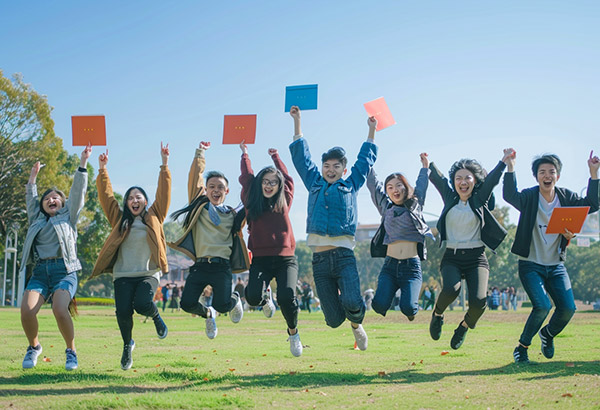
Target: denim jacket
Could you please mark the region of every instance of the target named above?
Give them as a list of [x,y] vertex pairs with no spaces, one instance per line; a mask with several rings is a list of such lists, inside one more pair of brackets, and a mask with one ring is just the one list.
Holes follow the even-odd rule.
[[26,270],[27,266],[34,263],[33,252],[35,237],[50,222],[53,226],[57,235],[65,265],[68,273],[81,270],[82,266],[77,256],[77,222],[84,203],[87,186],[88,175],[86,169],[80,168],[75,173],[68,199],[62,208],[52,218],[47,218],[45,214],[41,212],[36,184],[26,184],[26,202],[29,227],[24,242],[21,265],[21,271]]
[[308,200],[307,233],[332,236],[355,235],[357,223],[357,193],[365,182],[367,174],[375,162],[377,154],[377,146],[372,142],[366,140],[362,145],[356,161],[352,167],[350,175],[347,179],[340,179],[331,185],[323,178],[319,169],[312,160],[307,142],[304,138],[299,138],[290,145],[290,149],[294,165],[309,193]]

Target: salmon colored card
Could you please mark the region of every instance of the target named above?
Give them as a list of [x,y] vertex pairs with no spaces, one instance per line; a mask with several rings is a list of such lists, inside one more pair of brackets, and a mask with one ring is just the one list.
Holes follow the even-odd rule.
[[375,131],[379,131],[388,127],[396,123],[383,97],[378,98],[378,99],[365,103],[364,106],[366,110],[369,117],[373,116],[377,119],[378,123]]
[[100,115],[98,116],[72,116],[72,126],[73,146],[84,146],[90,143],[94,146],[106,146],[106,137],[105,116]]
[[558,207],[560,208],[554,208],[545,233],[550,234],[561,234],[565,232],[565,228],[575,234],[580,233],[589,211],[590,207]]
[[240,144],[243,140],[247,144],[252,144],[255,142],[257,118],[256,114],[252,115],[224,115],[223,144]]

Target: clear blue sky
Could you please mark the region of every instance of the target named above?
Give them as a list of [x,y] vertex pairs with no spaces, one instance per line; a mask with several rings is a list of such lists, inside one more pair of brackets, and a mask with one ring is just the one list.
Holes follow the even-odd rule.
[[[122,192],[133,184],[154,192],[158,175],[160,141],[170,143],[173,184],[171,212],[186,204],[187,171],[195,148],[201,140],[210,140],[214,147],[207,153],[207,169],[221,169],[230,179],[231,191],[227,204],[239,203],[239,147],[220,145],[224,114],[258,114],[257,144],[249,148],[255,171],[270,163],[267,148],[276,147],[296,178],[296,196],[291,215],[297,239],[304,239],[307,193],[292,166],[288,148],[293,132],[293,121],[283,110],[285,85],[319,83],[319,110],[303,112],[303,130],[317,162],[322,152],[335,144],[346,147],[351,164],[368,132],[363,103],[384,95],[398,123],[375,136],[380,149],[376,169],[381,176],[401,170],[414,182],[420,166],[418,154],[424,150],[445,171],[460,157],[477,158],[490,170],[501,157],[503,147],[513,146],[518,152],[517,173],[520,188],[536,184],[529,170],[532,157],[543,152],[557,152],[565,163],[560,185],[580,192],[589,177],[586,162],[590,149],[600,150],[599,133],[600,1],[526,1],[427,1],[360,2],[356,1],[250,2],[152,1],[34,2],[3,2],[0,8],[1,68],[6,76],[19,72],[39,92],[49,97],[57,132],[71,153],[82,150],[71,146],[70,115],[106,114],[110,161],[108,166],[115,190]],[[380,219],[365,187],[359,194],[359,222],[376,223]],[[430,185],[425,211],[438,215],[442,205],[438,193]],[[95,147],[92,163],[96,168],[101,147]]]

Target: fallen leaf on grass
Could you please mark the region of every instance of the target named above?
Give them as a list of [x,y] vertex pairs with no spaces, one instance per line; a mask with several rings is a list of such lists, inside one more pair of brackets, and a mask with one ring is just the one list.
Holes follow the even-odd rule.
[[298,373],[295,371],[290,371],[289,374],[291,375],[295,375]]
[[51,359],[47,357],[44,357],[43,360],[45,362],[51,362]]
[[309,368],[313,368],[315,366],[311,365],[310,364]]
[[196,360],[198,358],[194,357],[193,356],[193,360]]
[[264,357],[268,355],[266,354],[261,355]]
[[50,348],[53,348],[55,346],[51,345]]
[[215,349],[214,348],[213,353],[216,353],[218,351]]
[[378,374],[379,377],[384,377],[386,376],[386,372],[384,371],[379,371]]
[[414,366],[417,364],[414,362],[412,362],[411,365]]
[[562,394],[562,397],[572,397],[574,396],[570,393],[566,393]]
[[235,368],[229,368],[229,371],[232,372],[236,370]]
[[206,378],[203,378],[204,381],[208,381],[209,379],[205,377]]
[[423,359],[421,359],[420,362],[420,364],[423,364]]
[[158,364],[154,366],[157,368],[160,367],[160,364]]
[[575,364],[572,362],[568,362],[564,364],[566,365],[564,366],[569,367],[575,367]]
[[137,372],[137,369],[134,369],[133,372]]
[[193,370],[196,372],[199,370],[196,368]]
[[449,353],[449,351],[445,351],[445,350],[441,352],[442,357],[444,355],[450,354]]
[[465,396],[465,399],[469,399],[469,396]]
[[305,389],[304,392],[309,392],[309,390],[307,389]]

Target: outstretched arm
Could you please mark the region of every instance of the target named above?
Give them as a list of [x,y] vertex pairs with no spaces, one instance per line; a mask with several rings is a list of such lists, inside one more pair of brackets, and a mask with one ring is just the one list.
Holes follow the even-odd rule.
[[437,167],[434,162],[429,162],[429,168],[430,170],[429,179],[440,194],[443,200],[447,198],[452,190],[449,184],[449,181]]
[[301,137],[302,136],[301,125],[301,115],[299,107],[293,105],[290,109],[290,114],[294,120],[294,135],[293,139],[294,141]]
[[415,193],[421,206],[424,206],[429,179],[429,161],[427,153],[420,153],[420,159],[422,166],[417,179],[415,187]]
[[294,191],[294,183],[292,178],[289,174],[287,168],[281,159],[278,153],[278,150],[274,148],[270,148],[268,151],[269,157],[270,155],[276,168],[283,174],[284,180],[284,191],[286,202],[290,208],[293,199]]
[[516,151],[512,148],[507,148],[503,150],[503,157],[502,161],[507,165],[507,170],[503,179],[503,199],[514,207],[520,211],[522,208],[522,194],[518,191],[516,177],[514,170],[516,159]]
[[205,167],[205,151],[210,148],[210,142],[201,141],[197,149],[196,149],[194,158],[192,162],[188,176],[188,202],[191,203],[196,197],[204,192],[204,182],[202,174],[204,173]]
[[377,122],[376,117],[369,117],[367,120],[369,130],[368,132],[367,141],[362,146],[358,156],[357,160],[352,167],[348,181],[351,182],[355,190],[360,189],[365,182],[368,174],[376,159],[377,155],[377,147],[374,143],[374,139]]
[[371,195],[371,198],[379,213],[383,215],[388,206],[390,202],[385,192],[385,188],[382,182],[377,179],[377,174],[372,166],[367,176],[366,184],[369,191]]
[[33,166],[31,170],[30,175],[28,182],[26,186],[26,204],[28,220],[30,224],[37,218],[40,212],[36,182],[37,176],[40,170],[44,165],[37,161]]
[[240,148],[242,152],[241,161],[241,173],[239,179],[239,181],[242,187],[241,194],[241,199],[243,204],[247,206],[247,202],[253,180],[254,180],[254,174],[252,169],[247,147],[243,140],[240,144]]
[[312,161],[308,145],[302,134],[300,126],[300,109],[296,106],[292,106],[290,110],[290,114],[294,120],[294,133],[293,141],[290,145],[290,151],[292,156],[292,160],[299,175],[307,189],[310,189],[314,182],[318,180],[320,176],[319,170],[314,162]]
[[121,210],[119,204],[114,195],[109,177],[107,168],[108,158],[108,150],[104,153],[100,154],[99,159],[99,172],[96,181],[99,202],[112,228],[115,226],[121,221]]
[[76,171],[67,202],[68,204],[71,225],[74,226],[77,224],[78,218],[81,211],[83,209],[87,187],[88,176],[86,166],[87,166],[87,162],[92,152],[92,145],[89,143],[84,149],[81,155],[80,162],[80,168]]
[[167,217],[170,204],[171,194],[171,175],[168,166],[168,160],[170,153],[168,145],[164,146],[161,141],[161,155],[162,165],[160,169],[158,184],[155,200],[152,205],[152,209],[161,222]]

